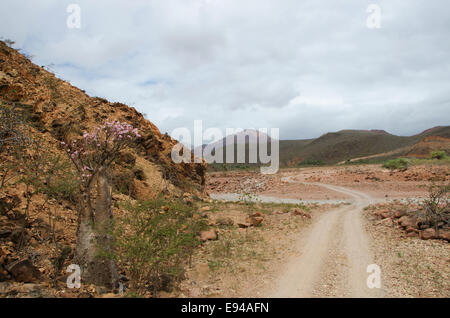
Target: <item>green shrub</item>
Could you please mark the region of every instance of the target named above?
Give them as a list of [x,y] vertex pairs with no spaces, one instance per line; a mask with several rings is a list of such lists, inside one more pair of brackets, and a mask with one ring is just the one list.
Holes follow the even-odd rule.
[[136,189],[134,183],[135,176],[134,172],[128,169],[122,169],[118,169],[114,170],[111,177],[113,189],[118,192],[129,196],[136,199]]
[[434,151],[432,152],[431,153],[431,158],[434,159],[439,159],[437,160],[445,159],[447,156],[445,151]]
[[183,277],[183,269],[195,249],[200,243],[197,233],[206,228],[205,220],[193,218],[195,208],[187,205],[180,200],[174,201],[168,201],[161,198],[150,201],[124,204],[127,215],[117,222],[115,231],[116,247],[116,256],[119,263],[127,269],[132,289],[139,292],[150,289],[154,293],[160,290],[170,291]]
[[405,170],[407,169],[409,164],[409,160],[404,158],[399,158],[395,159],[386,161],[383,165],[383,167],[392,170]]
[[306,160],[304,160],[298,164],[301,166],[321,166],[325,164],[322,160],[308,159]]
[[67,170],[61,170],[57,177],[52,179],[46,186],[44,193],[48,194],[49,196],[58,200],[65,200],[73,204],[78,203],[78,198],[79,194],[80,184],[79,180],[73,171]]

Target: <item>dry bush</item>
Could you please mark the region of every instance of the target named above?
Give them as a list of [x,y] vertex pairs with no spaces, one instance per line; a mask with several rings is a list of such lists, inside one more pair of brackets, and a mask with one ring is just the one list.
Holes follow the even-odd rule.
[[20,158],[31,142],[29,130],[22,112],[17,108],[15,104],[9,105],[1,103],[0,108],[0,159],[1,163],[0,168],[0,189],[7,185],[9,181],[13,180],[17,175],[20,166],[18,163],[18,158]]
[[189,260],[196,246],[200,244],[198,233],[206,227],[204,220],[195,220],[193,216],[195,209],[181,201],[167,201],[161,197],[156,200],[125,204],[124,207],[129,213],[116,224],[114,236],[116,240],[116,255],[118,262],[126,268],[130,278],[132,290],[142,293],[149,289],[154,293],[161,290],[170,291],[183,277],[183,268]]
[[435,228],[436,233],[440,227],[448,226],[450,219],[450,214],[449,195],[450,185],[440,185],[434,184],[429,187],[429,193],[428,198],[423,201],[422,206],[427,224]]
[[118,192],[128,196],[132,198],[136,198],[136,189],[134,183],[135,175],[133,171],[125,168],[126,169],[117,169],[112,172],[111,177],[111,183],[114,190]]

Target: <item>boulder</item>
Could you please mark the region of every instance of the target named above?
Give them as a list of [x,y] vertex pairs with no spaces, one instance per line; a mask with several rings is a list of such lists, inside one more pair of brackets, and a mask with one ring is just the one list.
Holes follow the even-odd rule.
[[311,219],[311,215],[308,213],[302,210],[298,209],[295,209],[290,212],[294,215],[305,217]]
[[32,283],[36,281],[40,278],[40,271],[27,259],[21,260],[11,263],[7,267],[8,272],[13,276],[16,281],[21,282],[28,283]]
[[431,228],[430,228],[422,231],[420,231],[420,238],[424,240],[432,239],[436,238],[436,233],[435,229]]
[[387,219],[391,217],[389,216],[391,216],[389,212],[381,212],[383,213],[379,213],[379,214],[382,219]]
[[450,242],[450,230],[448,229],[440,229],[438,234],[438,238],[441,239],[445,240],[449,242]]
[[234,222],[231,218],[227,217],[222,217],[224,218],[218,218],[216,222],[219,225],[227,226],[231,226],[235,223]]
[[400,210],[399,211],[395,211],[394,216],[396,218],[401,218],[402,216],[406,215],[406,211]]
[[429,224],[425,224],[420,222],[417,223],[419,229],[422,230],[424,230],[430,228],[430,225]]
[[398,222],[400,226],[401,226],[404,228],[410,227],[413,228],[417,228],[417,221],[415,217],[405,216],[407,215],[400,217]]
[[211,229],[207,231],[202,231],[200,234],[200,239],[204,242],[210,240],[217,240],[218,238],[218,234],[216,230],[215,229]]
[[207,212],[211,210],[212,209],[208,206],[205,206],[201,208],[200,211],[203,212]]
[[253,226],[256,227],[260,225],[261,225],[264,220],[264,218],[262,217],[255,217],[251,216],[247,218],[247,223],[249,223]]
[[380,215],[390,212],[386,209],[379,209],[381,210],[376,210],[375,209],[374,214],[380,218],[382,218],[382,216]]
[[386,226],[393,226],[393,220],[390,218],[386,218],[380,221],[379,222],[378,220],[379,224]]
[[417,230],[416,229],[411,227],[408,227],[405,229],[406,233],[415,232],[416,234]]
[[0,238],[6,238],[10,236],[11,236],[12,232],[12,229],[5,228],[7,229],[0,229]]

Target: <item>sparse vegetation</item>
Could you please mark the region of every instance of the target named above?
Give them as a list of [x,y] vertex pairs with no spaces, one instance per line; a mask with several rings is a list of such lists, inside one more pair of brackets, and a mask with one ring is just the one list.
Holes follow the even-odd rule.
[[428,165],[441,165],[439,166],[445,165],[449,165],[450,163],[450,157],[448,156],[446,156],[441,159],[433,158],[414,158],[408,159],[409,161],[409,166]]
[[195,208],[184,203],[180,200],[170,201],[160,197],[155,200],[124,204],[123,208],[129,213],[117,223],[115,233],[117,252],[117,261],[128,269],[131,280],[131,288],[139,292],[150,290],[154,293],[161,290],[169,290],[180,281],[183,276],[183,268],[189,260],[194,250],[201,243],[197,236],[200,230],[207,228],[203,220],[193,218]]
[[19,170],[18,158],[22,157],[27,147],[31,141],[25,119],[17,109],[15,105],[7,105],[2,103],[0,106],[0,155],[2,160],[2,164],[0,167],[1,178],[0,189],[4,187],[8,182],[17,177]]
[[1,168],[1,182],[0,189],[10,183],[22,183],[26,185],[25,197],[27,201],[25,212],[26,217],[29,217],[29,210],[33,196],[39,193],[42,193],[47,197],[41,209],[45,208],[49,198],[64,200],[75,202],[78,185],[73,172],[70,168],[70,163],[62,156],[56,153],[39,137],[32,137],[32,129],[20,110],[13,105],[1,105],[0,112],[0,151],[3,156]]
[[259,200],[256,194],[248,192],[244,192],[239,195],[239,201],[246,205],[247,207],[248,213],[252,213],[254,211],[255,205]]
[[51,198],[61,200],[65,199],[73,203],[77,201],[77,196],[79,188],[79,184],[74,172],[71,168],[70,163],[66,158],[52,151],[42,140],[35,138],[29,143],[26,151],[16,158],[17,162],[21,168],[21,174],[18,180],[26,185],[26,191],[25,195],[27,202],[25,214],[29,218],[29,211],[33,196],[40,193],[45,194],[45,201],[40,210],[46,208],[47,201]]
[[447,158],[447,155],[445,151],[435,151],[431,152],[431,158],[434,159],[441,160]]
[[0,40],[4,42],[8,47],[12,48],[12,47],[15,43],[16,42],[12,40],[7,38],[0,37]]
[[134,184],[135,175],[132,170],[126,169],[122,169],[119,171],[115,171],[112,175],[112,181],[113,189],[132,198],[135,198],[135,194],[136,190]]
[[324,161],[320,160],[312,159],[306,159],[308,160],[304,160],[298,164],[300,165],[298,166],[321,166],[325,165]]
[[366,165],[375,164],[383,164],[385,159],[387,159],[388,158],[383,159],[379,158],[368,158],[366,159],[351,160],[349,159],[343,164],[348,165],[363,165],[368,164]]
[[404,158],[399,158],[395,159],[386,161],[383,165],[383,167],[392,170],[400,170],[402,171],[407,170],[410,163],[410,162],[408,159]]
[[427,199],[425,199],[422,205],[426,218],[426,223],[433,227],[438,234],[439,227],[450,223],[450,207],[449,200],[450,184],[444,185],[433,184],[429,188],[429,194]]

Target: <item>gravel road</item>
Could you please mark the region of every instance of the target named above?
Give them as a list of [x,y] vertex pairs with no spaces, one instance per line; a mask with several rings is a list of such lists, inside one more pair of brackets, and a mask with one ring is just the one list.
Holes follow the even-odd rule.
[[[369,246],[369,238],[365,231],[361,214],[363,207],[369,205],[372,201],[370,196],[362,192],[333,185],[314,183],[317,185],[346,194],[353,198],[350,205],[324,213],[317,219],[308,232],[301,236],[296,244],[300,256],[292,258],[282,271],[276,285],[267,297],[384,297],[385,291],[381,288],[369,288],[366,281],[371,273],[367,273],[367,267],[373,263],[373,258]],[[289,178],[288,182],[296,182]]]

